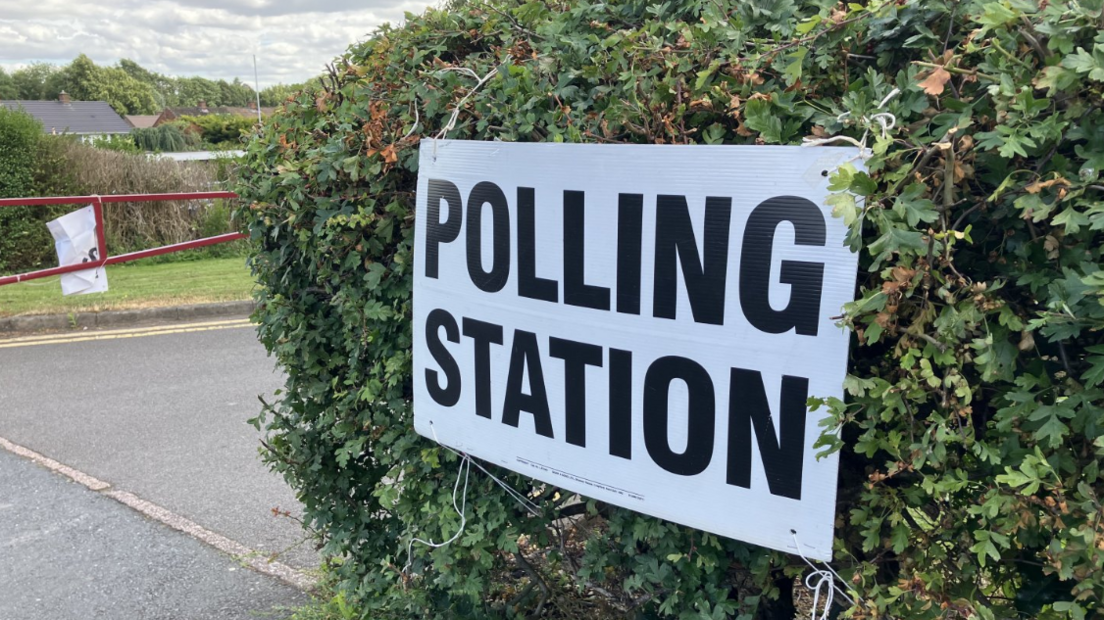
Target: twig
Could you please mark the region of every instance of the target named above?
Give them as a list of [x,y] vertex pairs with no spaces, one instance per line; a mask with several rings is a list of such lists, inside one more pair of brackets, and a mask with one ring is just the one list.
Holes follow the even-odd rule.
[[962,213],[951,228],[950,230],[957,230],[958,228],[963,222],[967,216],[975,212],[984,206],[985,202],[981,202]]
[[530,577],[532,581],[537,583],[541,591],[541,596],[535,610],[526,617],[531,618],[539,618],[548,600],[550,592],[549,588],[539,573],[520,551],[516,551],[514,555],[521,566]]
[[934,63],[921,61],[912,61],[912,64],[928,68],[939,68],[953,74],[974,76],[996,82],[999,82],[1000,78],[992,75],[979,72],[975,70],[967,70],[956,67],[946,66]]
[[1067,375],[1072,376],[1072,373],[1067,354],[1065,349],[1064,342],[1060,340],[1058,341],[1060,357]]
[[1030,44],[1040,56],[1044,63],[1050,58],[1052,52],[1043,47],[1036,34],[1038,34],[1033,25],[1026,15],[1021,15],[1021,19],[1026,28],[1020,31]]
[[1017,64],[1026,69],[1032,70],[1032,68],[1029,64],[1022,60],[1003,48],[998,39],[994,37],[992,39],[992,45],[1004,56],[1009,60]]
[[911,336],[923,339],[937,348],[938,348],[941,353],[946,352],[948,346],[940,342],[928,334],[920,333],[919,334],[910,332],[902,327],[898,326],[897,329],[898,334]]

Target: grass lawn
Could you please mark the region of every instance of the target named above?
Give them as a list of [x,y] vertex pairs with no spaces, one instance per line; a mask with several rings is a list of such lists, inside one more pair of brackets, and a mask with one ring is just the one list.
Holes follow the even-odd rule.
[[243,257],[152,264],[143,261],[107,267],[109,289],[107,293],[63,297],[58,277],[50,278],[0,287],[0,317],[34,314],[48,314],[142,308],[242,300],[250,299],[254,284]]

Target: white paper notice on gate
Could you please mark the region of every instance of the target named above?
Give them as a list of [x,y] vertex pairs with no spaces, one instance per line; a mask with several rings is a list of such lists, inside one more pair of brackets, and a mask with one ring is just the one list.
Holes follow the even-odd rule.
[[808,397],[843,397],[850,334],[831,320],[854,295],[858,257],[844,246],[845,228],[826,205],[830,172],[859,153],[850,147],[578,145],[425,140],[421,147],[416,216],[414,302],[414,419],[417,433],[473,456],[582,495],[753,544],[793,552],[818,559],[831,560],[838,456],[817,460],[814,448],[824,413],[807,411]]
[[[99,255],[94,207],[90,205],[49,222],[47,226],[55,240],[55,245],[59,260],[59,266],[67,266],[85,263],[97,263],[103,259]],[[105,267],[101,267],[61,275],[62,294],[66,296],[105,292],[109,289]]]

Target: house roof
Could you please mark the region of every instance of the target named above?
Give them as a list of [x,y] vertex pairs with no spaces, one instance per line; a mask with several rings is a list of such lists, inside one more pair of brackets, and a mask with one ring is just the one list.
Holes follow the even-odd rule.
[[126,120],[135,128],[150,128],[154,126],[156,122],[160,117],[159,115],[126,115]]
[[0,104],[12,110],[23,110],[41,122],[46,133],[91,134],[120,134],[129,133],[132,127],[105,102],[91,102],[73,101],[66,103],[59,101],[20,101],[4,100]]
[[[244,117],[256,117],[257,113],[256,109],[247,107],[233,107],[223,106],[197,107],[174,107],[165,109],[178,118],[182,116],[228,115],[236,115]],[[272,107],[261,107],[261,114],[265,116],[272,114],[277,108]]]

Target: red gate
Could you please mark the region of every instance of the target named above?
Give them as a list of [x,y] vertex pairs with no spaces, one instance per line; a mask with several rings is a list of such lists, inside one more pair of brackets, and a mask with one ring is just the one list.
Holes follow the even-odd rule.
[[122,263],[150,257],[244,239],[247,235],[240,233],[230,233],[111,257],[107,255],[106,240],[103,228],[103,203],[152,202],[189,200],[229,199],[238,197],[234,192],[194,192],[188,193],[117,195],[0,199],[0,207],[23,206],[43,206],[73,204],[91,204],[94,208],[99,261],[59,267],[8,276],[0,276],[0,286]]

